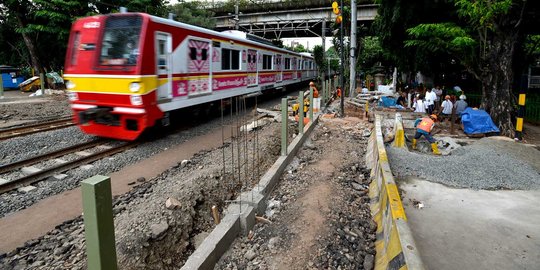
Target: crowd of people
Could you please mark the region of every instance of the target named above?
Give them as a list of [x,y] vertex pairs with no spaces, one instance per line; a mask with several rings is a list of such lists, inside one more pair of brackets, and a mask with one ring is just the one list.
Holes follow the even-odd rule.
[[448,93],[440,87],[428,88],[421,85],[408,92],[403,90],[399,92],[399,96],[396,102],[398,108],[409,109],[419,113],[428,114],[416,120],[414,126],[416,130],[414,138],[412,141],[412,148],[416,150],[417,140],[422,136],[426,138],[431,145],[433,154],[437,155],[441,154],[438,148],[436,141],[432,136],[433,129],[438,121],[443,122],[447,120],[451,121],[453,114],[455,117],[455,121],[460,121],[462,113],[468,106],[464,92],[458,87],[453,88],[461,92],[458,99],[456,95]]
[[455,87],[455,89],[462,93],[458,96],[451,94],[447,94],[445,90],[439,86],[435,86],[434,88],[430,88],[420,85],[410,91],[403,90],[399,91],[399,96],[396,102],[398,108],[409,109],[419,113],[425,113],[428,115],[437,115],[440,120],[443,121],[451,119],[452,113],[454,113],[457,121],[459,121],[461,114],[467,107],[466,97],[463,91],[459,87]]

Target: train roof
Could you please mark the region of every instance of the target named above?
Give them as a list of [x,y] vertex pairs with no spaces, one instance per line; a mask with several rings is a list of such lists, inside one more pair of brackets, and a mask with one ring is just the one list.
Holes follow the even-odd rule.
[[312,55],[304,55],[296,52],[281,48],[269,43],[269,41],[261,37],[246,33],[246,38],[242,38],[235,35],[219,32],[196,26],[180,22],[165,18],[159,17],[152,15],[144,13],[130,12],[125,13],[104,14],[103,16],[123,16],[131,14],[137,14],[149,17],[152,21],[168,25],[186,28],[187,29],[204,33],[225,39],[233,40],[238,42],[245,43],[267,48],[271,50],[278,51],[292,55],[313,59]]

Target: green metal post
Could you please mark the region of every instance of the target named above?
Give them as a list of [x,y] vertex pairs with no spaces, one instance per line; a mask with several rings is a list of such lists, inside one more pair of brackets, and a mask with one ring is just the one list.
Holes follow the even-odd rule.
[[281,144],[281,155],[283,156],[287,155],[287,137],[288,117],[288,109],[287,98],[282,98],[281,106],[282,114]]
[[299,117],[299,122],[298,120],[299,128],[299,134],[303,134],[304,132],[304,102],[303,91],[299,91],[298,99],[299,105],[298,113]]
[[113,220],[111,187],[110,178],[106,176],[97,175],[82,181],[83,208],[85,233],[87,252],[87,261],[88,269],[93,270],[117,270],[117,262],[115,246],[114,225]]
[[4,98],[4,94],[3,81],[1,74],[0,75],[0,99],[3,99]]
[[44,88],[45,81],[44,83],[45,78],[44,73],[40,73],[40,84],[42,95],[46,94],[45,93],[45,88],[44,90],[45,86]]
[[311,123],[313,120],[313,105],[314,107],[313,100],[313,87],[310,86],[309,100],[310,104],[309,109],[309,117]]
[[326,103],[326,98],[325,94],[326,88],[325,90],[326,84],[326,82],[323,77],[322,84],[322,92],[320,94],[321,99],[321,103],[324,104]]

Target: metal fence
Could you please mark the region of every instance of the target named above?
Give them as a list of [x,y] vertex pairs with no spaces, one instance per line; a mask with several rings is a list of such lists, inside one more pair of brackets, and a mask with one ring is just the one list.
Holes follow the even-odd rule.
[[[533,93],[535,94],[527,94],[525,106],[525,121],[536,123],[540,123],[540,94]],[[479,107],[481,103],[482,94],[467,94],[467,102],[469,107]]]

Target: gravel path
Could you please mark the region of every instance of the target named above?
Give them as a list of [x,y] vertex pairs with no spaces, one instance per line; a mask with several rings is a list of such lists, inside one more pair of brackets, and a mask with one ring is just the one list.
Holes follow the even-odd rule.
[[540,151],[534,148],[506,141],[484,138],[472,144],[461,147],[451,152],[450,156],[437,156],[387,147],[392,171],[399,179],[408,176],[415,176],[453,187],[479,189],[512,189],[527,190],[540,188]]

